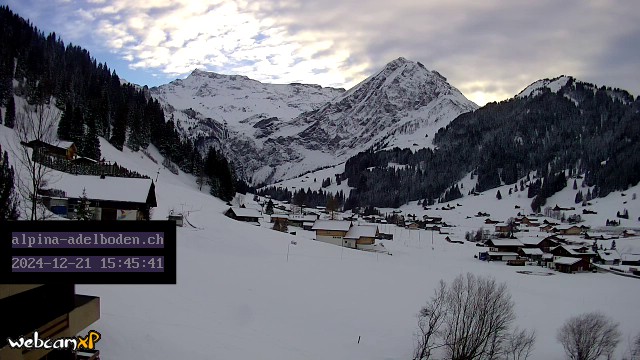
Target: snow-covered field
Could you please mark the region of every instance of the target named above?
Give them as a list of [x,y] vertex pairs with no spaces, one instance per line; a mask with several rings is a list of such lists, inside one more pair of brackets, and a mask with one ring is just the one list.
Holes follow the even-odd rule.
[[[449,281],[464,271],[493,276],[500,282],[506,282],[516,304],[517,327],[536,329],[537,340],[532,359],[561,359],[565,356],[555,337],[557,330],[568,317],[588,311],[601,311],[619,322],[624,341],[638,332],[640,319],[637,303],[640,293],[638,280],[606,273],[556,274],[552,276],[533,276],[516,273],[520,268],[509,267],[499,262],[482,262],[473,258],[479,249],[471,243],[454,244],[444,241],[444,235],[420,230],[408,230],[381,224],[381,231],[394,233],[394,241],[383,241],[393,256],[352,250],[314,241],[312,232],[298,230],[296,236],[232,220],[221,215],[229,207],[197,188],[189,175],[175,176],[155,163],[143,153],[119,152],[103,141],[102,152],[107,159],[155,178],[158,205],[153,214],[155,219],[165,219],[170,209],[189,211],[188,220],[200,229],[186,227],[177,229],[178,272],[177,285],[78,285],[77,292],[101,296],[101,319],[92,327],[103,334],[99,346],[102,359],[364,359],[371,360],[411,359],[417,311],[427,302],[440,278]],[[404,206],[403,213],[441,215],[453,225],[451,237],[461,240],[465,231],[476,230],[485,219],[472,217],[479,211],[490,212],[492,219],[503,220],[517,213],[516,204],[528,212],[529,199],[521,192],[509,196],[505,186],[502,201],[495,198],[495,190],[479,196],[468,196],[452,203],[461,205],[452,210],[424,210],[414,203]],[[614,218],[616,210],[628,209],[632,219],[621,225],[638,228],[639,200],[630,200],[635,186],[623,198],[619,193],[594,201],[592,208],[601,213],[587,220],[587,224],[602,226],[605,218]],[[549,205],[573,206],[573,190],[569,187],[550,200]],[[640,238],[618,239],[618,247],[639,248]],[[0,125],[0,137],[3,147],[11,140],[10,131]],[[161,164],[160,156],[152,147],[149,153]],[[249,197],[245,200],[249,206],[255,206]],[[621,345],[617,358],[623,357]]]

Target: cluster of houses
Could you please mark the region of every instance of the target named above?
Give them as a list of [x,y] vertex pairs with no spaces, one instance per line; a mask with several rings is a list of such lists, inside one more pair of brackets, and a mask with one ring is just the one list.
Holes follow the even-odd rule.
[[[320,220],[318,214],[312,213],[304,214],[274,214],[270,215],[270,222],[276,225],[290,225],[316,232],[316,240],[336,245],[359,250],[372,251],[376,249],[375,240],[389,237],[380,232],[377,225],[373,224],[362,225],[354,224],[353,219],[341,220]],[[259,226],[259,220],[264,216],[259,210],[239,207],[231,207],[225,213],[225,215],[236,220],[255,224]]]
[[507,265],[523,265],[527,262],[532,262],[561,272],[570,273],[587,271],[595,269],[592,265],[596,263],[604,265],[625,265],[640,266],[640,255],[630,254],[620,254],[614,249],[598,249],[594,246],[585,245],[581,243],[576,243],[554,234],[546,237],[527,237],[519,239],[511,238],[497,238],[487,240],[484,244],[489,250],[479,252],[478,256],[479,260],[494,261],[506,261]]
[[485,246],[489,247],[489,251],[480,252],[478,256],[480,260],[488,260],[507,261],[507,265],[524,265],[526,261],[534,262],[547,267],[563,272],[571,273],[590,270],[592,261],[600,260],[598,253],[588,246],[568,244],[566,239],[562,239],[556,235],[552,235],[544,238],[538,237],[534,237],[519,239],[490,239],[485,242]]
[[495,226],[495,232],[499,235],[505,235],[510,234],[518,230],[523,230],[528,231],[528,228],[536,228],[543,232],[551,233],[559,235],[579,235],[589,230],[589,227],[582,225],[583,226],[571,225],[563,225],[551,222],[545,219],[541,224],[537,219],[530,218],[526,216],[521,216],[523,217],[516,218],[510,223],[505,223],[488,219],[485,220],[485,224]]

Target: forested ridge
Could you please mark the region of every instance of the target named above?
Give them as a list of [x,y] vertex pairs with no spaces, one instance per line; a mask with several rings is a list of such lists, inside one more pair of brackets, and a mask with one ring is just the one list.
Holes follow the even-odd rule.
[[[121,81],[117,74],[105,64],[97,62],[86,49],[70,44],[65,44],[55,33],[45,34],[27,20],[14,13],[6,6],[1,6],[0,11],[0,106],[6,108],[4,126],[13,127],[16,114],[14,95],[22,97],[31,105],[54,102],[61,113],[57,136],[61,139],[75,142],[80,155],[99,160],[101,155],[98,137],[103,137],[121,151],[125,145],[135,151],[145,149],[151,144],[155,145],[163,155],[173,163],[162,164],[171,168],[174,164],[183,171],[199,176],[206,175],[214,195],[227,199],[234,196],[236,184],[231,166],[220,152],[208,151],[213,158],[208,160],[200,152],[192,140],[181,137],[171,119],[167,121],[159,102],[150,96],[147,87],[143,88]],[[208,163],[210,168],[204,169]]]
[[[640,181],[640,101],[623,90],[594,86],[571,78],[556,94],[543,87],[538,94],[491,103],[475,111],[462,114],[435,135],[435,149],[422,149],[414,152],[407,149],[362,152],[347,161],[343,177],[348,179],[349,186],[355,187],[344,205],[348,208],[371,205],[383,207],[395,207],[412,200],[424,200],[427,204],[439,200],[453,200],[459,192],[485,191],[504,184],[513,184],[534,171],[543,182],[556,183],[560,172],[567,170],[569,175],[583,174],[585,185],[594,187],[596,195],[605,196],[613,190],[623,190]],[[476,189],[458,189],[454,184],[471,171],[477,178]],[[541,186],[544,196],[551,196],[557,186]],[[408,166],[403,168],[389,167],[389,162]],[[533,206],[534,210],[542,202],[540,198]]]

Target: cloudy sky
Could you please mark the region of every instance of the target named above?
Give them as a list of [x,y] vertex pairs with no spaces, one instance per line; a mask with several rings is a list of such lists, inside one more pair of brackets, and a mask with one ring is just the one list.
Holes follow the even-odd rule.
[[564,74],[597,84],[623,88],[640,96],[640,0],[503,0],[462,1],[396,0],[21,0],[0,0],[20,15],[29,19],[44,32],[55,31],[64,40],[87,48],[98,61],[105,62],[123,78],[138,84],[156,86],[185,76],[196,68],[227,74],[241,74],[265,82],[280,83],[301,82],[349,88],[400,56],[423,63],[428,69],[437,70],[469,98],[479,104],[511,97],[537,79],[554,77]]

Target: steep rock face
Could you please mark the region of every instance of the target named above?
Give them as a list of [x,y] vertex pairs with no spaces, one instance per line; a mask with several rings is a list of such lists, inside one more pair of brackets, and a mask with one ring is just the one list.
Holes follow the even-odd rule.
[[284,85],[264,84],[243,76],[233,76],[195,71],[186,79],[151,89],[151,93],[164,105],[167,116],[173,117],[182,133],[197,139],[200,146],[214,145],[222,149],[233,162],[239,174],[250,177],[256,182],[271,182],[296,176],[323,166],[336,164],[363,150],[370,148],[381,149],[394,146],[416,148],[432,146],[433,134],[462,113],[474,110],[478,107],[466,98],[437,72],[428,70],[420,63],[399,58],[386,65],[383,69],[346,92],[342,89],[324,88],[317,85],[292,84]]
[[[294,124],[311,124],[309,128],[298,135],[300,142],[312,147],[317,147],[324,143],[325,149],[339,156],[352,154],[354,149],[359,151],[372,146],[382,148],[390,146],[409,147],[425,147],[431,145],[431,135],[462,113],[476,109],[477,105],[467,99],[456,89],[447,83],[446,79],[436,71],[429,71],[422,64],[399,58],[388,64],[379,72],[315,111],[302,114],[293,121]],[[315,137],[320,133],[323,137]]]

